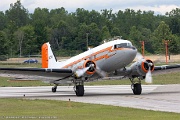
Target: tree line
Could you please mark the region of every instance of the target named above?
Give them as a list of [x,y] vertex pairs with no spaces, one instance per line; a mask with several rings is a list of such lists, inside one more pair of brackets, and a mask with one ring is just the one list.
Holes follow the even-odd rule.
[[142,11],[140,10],[136,11],[132,9],[127,9],[123,11],[119,10],[118,12],[114,13],[112,9],[109,10],[105,9],[98,11],[92,10],[90,11],[83,8],[77,8],[75,12],[70,13],[63,7],[55,9],[50,10],[46,8],[36,8],[33,13],[29,13],[27,9],[22,5],[20,0],[17,0],[17,2],[10,4],[10,8],[4,12],[0,10],[0,55],[7,55],[11,56],[18,55],[18,56],[40,54],[41,45],[46,42],[50,42],[54,51],[59,55],[67,56],[76,54],[83,51],[87,50],[87,38],[88,40],[88,45],[94,47],[102,43],[103,40],[112,38],[115,36],[120,36],[124,39],[129,39],[140,51],[141,47],[140,41],[145,41],[145,47],[146,53],[155,54],[164,54],[164,45],[163,40],[170,40],[169,45],[169,52],[172,54],[180,54],[180,9],[178,8],[172,10],[164,15],[157,15],[152,11]]

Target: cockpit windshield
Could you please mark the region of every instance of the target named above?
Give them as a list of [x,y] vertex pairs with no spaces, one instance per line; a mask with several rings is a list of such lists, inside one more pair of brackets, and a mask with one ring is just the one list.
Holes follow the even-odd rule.
[[114,45],[114,49],[119,48],[132,48],[133,47],[131,43],[119,43],[121,44],[116,44]]

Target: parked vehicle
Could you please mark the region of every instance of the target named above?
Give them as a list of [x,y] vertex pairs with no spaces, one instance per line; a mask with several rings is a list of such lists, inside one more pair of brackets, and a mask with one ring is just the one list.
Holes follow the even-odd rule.
[[38,60],[34,59],[29,59],[27,60],[26,60],[22,63],[38,63]]

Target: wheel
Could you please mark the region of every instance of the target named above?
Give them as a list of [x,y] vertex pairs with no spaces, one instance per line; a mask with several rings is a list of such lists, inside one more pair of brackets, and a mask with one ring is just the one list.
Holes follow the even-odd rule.
[[52,92],[56,92],[57,87],[52,87]]
[[135,84],[134,84],[132,88],[134,95],[140,95],[142,91],[142,89],[141,84],[137,83]]
[[76,96],[83,96],[84,94],[84,86],[82,85],[77,85],[76,88],[76,92],[75,90]]

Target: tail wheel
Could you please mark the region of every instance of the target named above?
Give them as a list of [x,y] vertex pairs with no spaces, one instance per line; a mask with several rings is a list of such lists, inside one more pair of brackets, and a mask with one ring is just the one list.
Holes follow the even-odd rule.
[[132,89],[135,96],[136,95],[140,95],[142,91],[142,89],[141,84],[137,83],[135,84],[134,84]]

